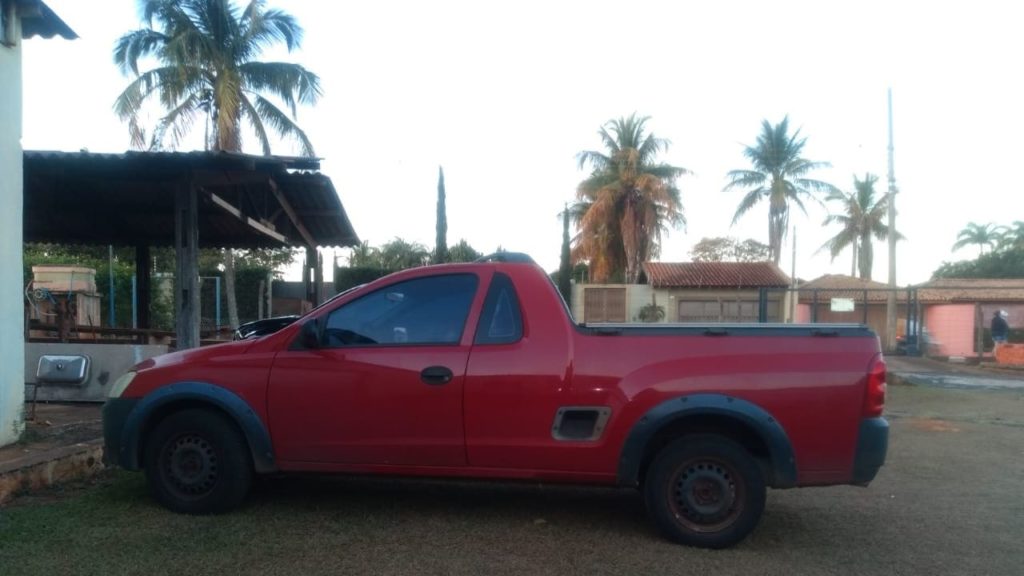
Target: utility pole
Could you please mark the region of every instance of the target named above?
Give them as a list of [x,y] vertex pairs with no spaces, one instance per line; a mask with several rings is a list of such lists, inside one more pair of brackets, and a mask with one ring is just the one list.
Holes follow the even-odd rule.
[[887,298],[885,351],[889,352],[895,350],[897,317],[896,310],[896,239],[895,216],[896,212],[895,201],[897,190],[895,182],[894,167],[893,125],[892,116],[892,90],[888,88],[888,132],[889,136],[888,149],[888,260],[889,267],[888,276],[889,291]]
[[792,240],[793,244],[792,251],[791,276],[792,290],[790,291],[789,306],[789,323],[796,323],[795,314],[795,309],[796,301],[799,296],[799,285],[796,274],[796,257],[797,231],[794,225],[792,233]]

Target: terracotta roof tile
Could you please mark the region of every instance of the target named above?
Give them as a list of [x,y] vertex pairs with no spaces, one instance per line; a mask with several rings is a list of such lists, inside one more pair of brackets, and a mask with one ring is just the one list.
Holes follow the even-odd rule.
[[931,303],[938,302],[1024,302],[1024,279],[969,279],[945,278],[931,281],[918,285],[918,297],[921,302]]
[[655,287],[696,288],[740,288],[785,287],[789,286],[790,280],[777,266],[769,262],[738,263],[733,262],[645,262],[643,266],[650,284]]
[[[884,303],[888,301],[889,288],[888,284],[872,280],[868,280],[846,275],[836,274],[826,274],[799,286],[799,302],[804,303],[810,303],[816,300],[825,304],[830,298],[851,298],[863,303],[866,294],[867,301],[873,303]],[[907,287],[897,287],[896,295],[898,302],[907,302]]]

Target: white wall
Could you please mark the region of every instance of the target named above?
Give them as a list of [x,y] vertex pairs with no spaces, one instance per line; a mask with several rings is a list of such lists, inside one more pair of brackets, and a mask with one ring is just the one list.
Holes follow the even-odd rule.
[[[574,319],[578,323],[584,322],[584,290],[588,288],[600,288],[609,287],[626,289],[626,322],[640,322],[638,316],[641,308],[651,303],[652,287],[648,285],[631,284],[573,284],[573,294],[571,307]],[[659,294],[656,303],[667,309],[667,302],[663,296]]]
[[13,38],[19,39],[14,47],[0,46],[0,446],[15,442],[23,429],[24,385],[24,355],[22,273],[23,243],[23,185],[21,135],[22,125],[21,48],[19,23],[16,18]]
[[[581,323],[585,321],[584,310],[584,291],[588,288],[598,288],[613,287],[626,289],[626,322],[640,322],[639,315],[642,308],[654,302],[663,308],[665,316],[660,323],[678,323],[678,305],[680,301],[695,300],[720,299],[727,300],[738,299],[758,301],[759,290],[697,289],[677,289],[655,288],[649,285],[605,284],[574,284],[571,309],[576,322]],[[779,310],[779,316],[773,321],[785,321],[788,313],[788,299],[777,292],[772,292],[769,298]]]

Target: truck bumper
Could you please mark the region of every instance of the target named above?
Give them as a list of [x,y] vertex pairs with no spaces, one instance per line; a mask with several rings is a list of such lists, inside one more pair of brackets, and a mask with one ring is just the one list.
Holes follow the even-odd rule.
[[137,463],[138,458],[126,458],[123,452],[124,448],[123,437],[124,428],[129,415],[140,399],[134,398],[110,398],[103,406],[104,463],[109,466],[115,466],[129,468],[129,463]]
[[889,425],[883,417],[863,419],[860,424],[854,464],[852,485],[867,486],[875,477],[878,471],[884,463],[887,453]]

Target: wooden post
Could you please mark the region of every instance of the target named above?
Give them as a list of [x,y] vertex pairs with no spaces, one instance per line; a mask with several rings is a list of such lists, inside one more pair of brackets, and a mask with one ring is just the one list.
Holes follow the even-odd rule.
[[981,362],[984,351],[984,342],[983,338],[984,330],[984,318],[982,309],[980,303],[975,303],[975,343],[978,361]]
[[322,258],[318,250],[317,251],[314,247],[313,252],[315,259],[314,283],[315,285],[315,299],[313,302],[313,306],[318,306],[321,302],[323,298],[323,291],[324,279]]
[[198,224],[197,193],[190,174],[186,180],[178,184],[175,196],[175,235],[176,267],[175,283],[176,287],[175,300],[177,345],[177,349],[187,349],[199,346],[199,325],[200,301],[198,267]]
[[135,267],[137,299],[137,327],[143,329],[151,328],[150,310],[151,294],[151,266],[150,247],[146,245],[138,245],[135,249]]
[[265,280],[261,279],[259,282],[257,293],[258,308],[257,317],[259,319],[263,319],[269,316],[264,316],[264,296]]
[[314,306],[316,299],[314,293],[313,270],[315,266],[315,249],[308,244],[305,248],[305,260],[303,274],[304,299],[309,302]]

